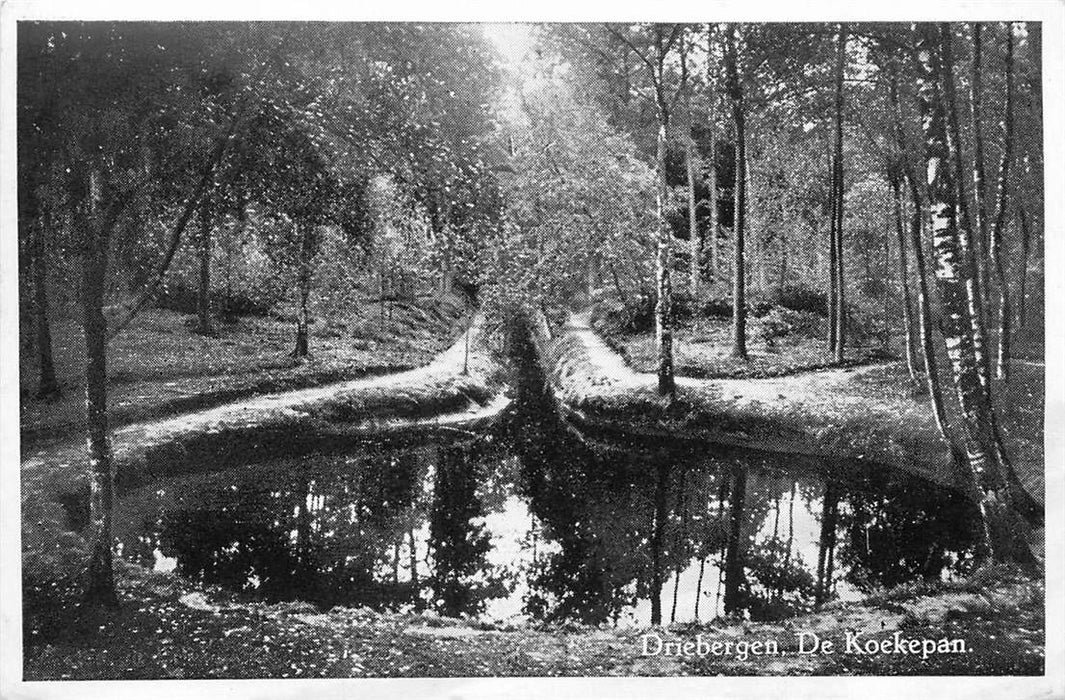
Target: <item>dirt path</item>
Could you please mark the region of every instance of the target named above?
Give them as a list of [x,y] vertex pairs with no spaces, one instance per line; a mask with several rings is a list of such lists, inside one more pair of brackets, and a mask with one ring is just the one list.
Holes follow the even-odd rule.
[[[312,388],[268,394],[167,418],[127,425],[112,432],[112,443],[116,467],[158,473],[162,462],[178,463],[194,452],[210,457],[212,450],[233,450],[235,445],[254,442],[257,449],[268,449],[268,438],[283,445],[287,434],[313,442],[314,436],[354,436],[401,430],[409,427],[456,426],[492,419],[510,402],[502,393],[497,376],[500,370],[486,345],[483,314],[477,314],[470,324],[468,361],[466,333],[427,365],[407,371],[340,382]],[[71,440],[30,450],[23,454],[23,490],[39,478],[77,484],[84,476],[81,441]]]
[[924,401],[912,398],[897,377],[895,366],[881,364],[854,368],[817,370],[781,377],[753,379],[711,379],[677,378],[677,395],[673,401],[658,395],[656,374],[636,372],[592,330],[587,313],[572,314],[548,350],[553,366],[553,379],[560,399],[574,410],[576,418],[594,426],[622,422],[640,432],[665,435],[682,435],[714,443],[807,457],[864,461],[901,467],[942,483],[952,483],[954,477],[949,455]]
[[[702,379],[677,377],[677,398],[672,402],[658,395],[656,374],[637,372],[591,328],[588,312],[572,314],[546,352],[559,399],[591,424],[623,423],[645,432],[667,436],[687,434],[706,441],[783,453],[868,462],[895,467],[950,485],[956,479],[949,453],[936,427],[928,398],[910,395],[904,364],[897,362],[854,367],[812,370],[781,377],[750,379]],[[1041,421],[1042,365],[1018,362],[1012,382],[1001,387],[1001,420],[1006,429],[1006,448],[1025,487],[1041,503],[1045,501]]]

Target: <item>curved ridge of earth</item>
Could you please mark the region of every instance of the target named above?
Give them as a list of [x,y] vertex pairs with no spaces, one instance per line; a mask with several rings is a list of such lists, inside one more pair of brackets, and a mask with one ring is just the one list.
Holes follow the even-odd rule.
[[[125,426],[112,432],[112,448],[117,482],[140,482],[169,472],[192,455],[225,462],[225,451],[240,451],[245,461],[249,450],[287,449],[302,442],[309,451],[320,441],[343,441],[410,428],[456,427],[492,420],[510,403],[500,388],[500,366],[488,348],[483,313],[476,313],[467,332],[425,366],[397,373],[365,377],[314,387],[261,395],[210,408]],[[72,441],[23,453],[23,494],[37,492],[33,482],[57,493],[72,493],[85,484],[84,448],[79,441]]]
[[[543,323],[534,324],[535,345],[568,418],[580,426],[598,430],[635,432],[650,437],[695,439],[722,445],[824,460],[847,460],[896,468],[949,486],[957,483],[956,467],[925,400],[915,399],[891,371],[897,363],[883,363],[851,368],[820,369],[783,376],[753,379],[676,377],[676,398],[671,400],[658,394],[656,374],[637,372],[591,328],[589,310],[571,314],[556,336],[551,339]],[[1045,504],[1043,465],[1032,460],[1013,460],[1022,484],[1041,504]],[[1019,367],[1022,371],[1041,371],[1041,367]]]

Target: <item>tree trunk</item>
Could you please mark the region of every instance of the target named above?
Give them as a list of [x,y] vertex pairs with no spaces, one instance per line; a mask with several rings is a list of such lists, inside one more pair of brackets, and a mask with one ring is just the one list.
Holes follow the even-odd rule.
[[[291,356],[297,358],[309,356],[308,305],[312,275],[313,239],[313,226],[305,223],[299,223],[299,257],[298,280],[299,306],[297,316],[297,329],[295,347]],[[382,288],[382,305],[384,294]]]
[[731,100],[735,132],[734,237],[733,279],[732,356],[747,360],[746,335],[744,232],[746,209],[746,188],[745,119],[742,86],[739,79],[735,43],[735,26],[730,26],[727,32],[725,57],[728,93]]
[[898,66],[892,62],[889,69],[890,97],[893,113],[893,129],[910,194],[912,208],[909,230],[911,247],[913,251],[917,288],[917,306],[922,355],[931,403],[935,420],[941,436],[954,453],[954,445],[945,414],[933,333],[934,326],[932,318],[922,232],[924,223],[921,190],[918,184],[917,166],[911,159],[903,124],[902,110],[898,92]]
[[990,402],[991,391],[986,336],[986,315],[978,270],[966,185],[963,151],[957,108],[953,70],[952,42],[948,36],[942,44],[942,70],[941,79],[947,112],[948,146],[954,168],[954,185],[956,189],[957,232],[960,252],[965,261],[964,268],[969,271],[964,280],[970,320],[973,351],[982,388]]
[[1010,346],[1010,298],[1002,246],[1008,199],[1009,181],[1009,169],[1013,156],[1013,34],[1012,25],[1007,22],[1007,39],[1005,63],[1005,96],[1004,113],[1001,125],[1003,143],[998,180],[996,213],[990,239],[990,250],[999,291],[999,312],[998,347],[995,377],[1002,379],[1008,379]]
[[828,246],[829,250],[828,271],[829,284],[827,304],[829,325],[828,332],[828,352],[833,353],[837,343],[838,329],[838,293],[836,233],[836,212],[838,201],[836,194],[835,159],[830,151],[828,156],[830,187],[830,221]]
[[986,263],[989,247],[986,193],[985,154],[982,119],[982,22],[974,22],[972,33],[972,59],[970,81],[970,101],[974,147],[973,175],[975,220],[976,226],[976,268],[982,293],[982,302],[985,309],[990,308],[989,285]]
[[715,285],[719,276],[717,200],[716,141],[716,104],[714,67],[712,59],[713,53],[713,24],[707,24],[707,69],[708,119],[707,117],[709,143],[708,147],[709,161],[706,172],[708,195],[708,217],[706,231],[706,238],[709,244],[709,280]]
[[696,171],[695,158],[696,152],[694,139],[689,135],[686,145],[686,155],[688,199],[689,244],[690,254],[689,290],[693,300],[697,300],[699,296],[701,275],[700,270],[701,239],[698,227],[696,211],[697,200],[696,193]]
[[1010,508],[1016,508],[1033,521],[1041,520],[1037,507],[1021,488],[1003,452],[993,409],[981,381],[979,365],[974,346],[968,281],[973,274],[963,250],[957,223],[958,205],[948,130],[948,103],[942,89],[950,66],[943,61],[944,55],[949,56],[950,28],[946,22],[939,26],[926,23],[919,25],[917,51],[920,72],[919,87],[927,166],[929,199],[935,255],[937,259],[936,278],[944,309],[943,332],[961,410],[968,466],[968,491],[980,510],[981,558],[986,557],[989,549],[998,560],[1016,556],[1020,529],[1010,516]]
[[744,569],[745,549],[745,535],[743,527],[746,483],[746,469],[739,465],[735,470],[731,497],[730,522],[730,531],[727,549],[724,574],[725,578],[724,611],[726,615],[740,612],[744,605],[744,592],[746,585]]
[[906,359],[911,383],[915,389],[921,386],[920,375],[915,352],[913,334],[913,313],[911,295],[909,285],[909,269],[905,238],[902,208],[901,181],[902,174],[896,170],[889,177],[893,200],[893,206],[894,224],[899,251],[898,256],[899,280],[903,301],[904,338]]
[[655,310],[656,340],[658,359],[657,375],[658,379],[658,393],[664,395],[673,395],[675,391],[672,342],[671,293],[671,234],[665,212],[667,192],[666,171],[666,144],[669,116],[664,100],[660,98],[658,106],[659,126],[657,140],[657,168],[656,213],[658,229],[656,257],[656,280],[657,300]]
[[200,210],[200,241],[199,260],[200,264],[199,275],[197,313],[197,332],[206,335],[214,335],[211,313],[210,300],[210,270],[212,243],[212,213],[209,198],[205,196],[201,201]]
[[39,373],[39,384],[37,397],[48,398],[56,396],[60,393],[55,371],[48,309],[47,282],[48,273],[47,240],[50,217],[37,220],[34,235],[33,268],[36,332]]
[[846,63],[847,25],[842,22],[839,26],[836,74],[834,155],[833,177],[836,183],[835,190],[835,252],[837,296],[836,303],[836,334],[833,354],[835,362],[843,362],[846,342],[846,318],[843,231],[844,182],[843,173],[843,89]]
[[86,418],[90,489],[90,524],[87,538],[91,547],[91,556],[87,571],[85,598],[88,604],[114,608],[119,604],[113,575],[112,520],[114,482],[107,410],[106,360],[107,322],[103,312],[108,262],[109,222],[100,223],[91,213],[83,223],[86,240],[82,263],[82,302],[83,330],[86,354]]

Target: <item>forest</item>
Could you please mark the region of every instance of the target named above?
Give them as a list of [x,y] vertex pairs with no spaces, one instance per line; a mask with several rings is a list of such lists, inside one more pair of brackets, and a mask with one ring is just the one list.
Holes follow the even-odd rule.
[[[302,22],[18,22],[17,151],[23,630],[27,678],[833,673],[1042,674],[1044,237],[1042,25],[1038,22],[893,23],[457,24]],[[647,668],[626,625],[725,624],[819,614],[860,594],[881,602],[982,590],[1001,607],[899,623],[987,636],[979,654],[898,668],[898,659],[770,670],[707,663]],[[549,651],[556,636],[590,634],[611,621],[625,652],[608,662],[602,650],[574,662]],[[168,648],[128,631],[172,624]],[[400,643],[413,662],[362,649]],[[219,645],[213,661],[189,651],[201,637]]]

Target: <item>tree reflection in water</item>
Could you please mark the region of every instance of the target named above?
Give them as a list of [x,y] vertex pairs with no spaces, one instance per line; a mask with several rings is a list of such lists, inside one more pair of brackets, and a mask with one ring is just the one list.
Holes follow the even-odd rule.
[[398,610],[429,607],[443,614],[505,617],[517,612],[532,620],[619,624],[703,620],[727,613],[768,620],[789,617],[835,597],[921,579],[933,579],[968,567],[967,502],[952,493],[911,478],[850,464],[828,466],[829,499],[823,477],[764,455],[713,452],[704,445],[671,445],[614,438],[589,439],[559,419],[540,374],[523,374],[514,413],[496,432],[454,439],[439,436],[411,444],[368,443],[347,455],[317,455],[174,479],[124,495],[115,521],[120,554],[145,566],[174,567],[184,576],[271,601],[299,599],[322,606],[349,605]]

